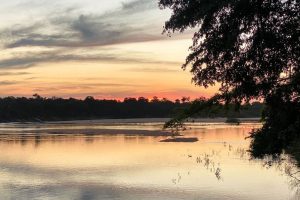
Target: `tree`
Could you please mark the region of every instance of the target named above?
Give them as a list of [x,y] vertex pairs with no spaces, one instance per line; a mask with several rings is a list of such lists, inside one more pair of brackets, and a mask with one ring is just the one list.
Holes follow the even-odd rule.
[[190,97],[182,97],[181,102],[182,100],[182,103],[190,102]]
[[159,102],[159,98],[156,96],[154,96],[151,100],[151,102]]
[[138,100],[138,102],[143,103],[148,103],[149,101],[147,98],[143,97],[139,97]]
[[[205,104],[209,106],[219,102],[240,104],[255,99],[263,99],[266,103],[267,108],[265,114],[266,123],[263,128],[253,133],[252,149],[256,152],[266,144],[259,143],[257,138],[264,138],[259,141],[267,141],[269,146],[259,153],[276,153],[290,145],[292,140],[300,137],[300,75],[299,71],[300,51],[300,0],[294,0],[190,0],[159,0],[160,9],[169,8],[173,11],[171,17],[165,24],[164,32],[170,34],[177,31],[182,32],[189,28],[197,29],[193,37],[193,43],[190,49],[191,53],[187,56],[186,61],[183,65],[183,69],[191,66],[192,80],[196,85],[208,87],[220,82],[220,91]],[[165,125],[171,127],[182,122],[186,118],[198,112],[206,106],[202,102],[200,107],[195,106]]]

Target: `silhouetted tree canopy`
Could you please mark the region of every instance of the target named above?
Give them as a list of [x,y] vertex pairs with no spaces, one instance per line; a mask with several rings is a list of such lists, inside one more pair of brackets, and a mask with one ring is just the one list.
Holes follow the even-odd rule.
[[[36,94],[32,98],[18,97],[10,97],[0,98],[0,122],[23,121],[42,121],[65,120],[99,119],[108,118],[146,118],[169,117],[179,110],[186,108],[189,104],[189,102],[174,102],[167,99],[166,98],[160,99],[156,97],[151,101],[143,97],[139,97],[138,99],[129,97],[121,101],[114,100],[96,99],[91,96],[87,97],[83,100],[71,98],[67,99],[59,98],[55,97],[49,98],[42,97]],[[231,109],[227,110],[223,107],[214,107],[218,112],[205,112],[199,113],[198,117],[258,117],[263,109],[264,105],[260,103],[258,105],[254,103],[243,107],[245,109],[241,112],[235,112],[234,105],[230,105]]]
[[[252,134],[259,135],[271,143],[265,148],[267,153],[279,152],[284,147],[290,144],[292,140],[300,137],[300,75],[299,71],[300,49],[300,0],[159,0],[160,9],[169,8],[173,11],[171,17],[165,24],[164,32],[171,34],[177,31],[182,32],[189,28],[197,30],[193,37],[193,43],[190,49],[191,53],[187,57],[183,68],[191,67],[192,79],[195,84],[206,87],[220,83],[220,92],[215,96],[205,105],[208,106],[220,101],[241,103],[256,98],[260,98],[266,101],[267,107],[265,114],[266,123],[262,129]],[[194,105],[202,105],[191,108],[178,118],[170,122],[166,126],[172,126],[205,107],[201,102],[195,102]],[[253,141],[252,147],[259,146]],[[270,142],[271,136],[274,143]]]
[[258,97],[266,97],[275,93],[277,89],[285,85],[290,84],[295,80],[299,78],[299,60],[300,44],[299,40],[300,24],[299,18],[300,12],[299,0],[222,0],[160,0],[159,4],[161,8],[171,8],[173,13],[170,19],[165,25],[165,32],[183,31],[188,28],[196,28],[197,30],[193,38],[193,44],[190,48],[191,52],[183,66],[185,68],[189,65],[194,76],[192,81],[201,86],[206,86],[213,85],[217,82],[221,83],[220,91],[224,94],[228,94],[231,98],[240,100]]

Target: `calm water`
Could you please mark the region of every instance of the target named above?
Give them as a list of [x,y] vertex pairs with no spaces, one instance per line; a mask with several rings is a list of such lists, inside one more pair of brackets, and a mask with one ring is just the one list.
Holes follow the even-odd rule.
[[247,151],[249,144],[249,140],[245,140],[252,128],[258,128],[261,124],[246,124],[239,126],[232,126],[219,123],[195,123],[185,134],[192,137],[198,137],[200,142],[192,143],[162,143],[158,141],[166,138],[161,136],[143,136],[135,134],[154,131],[154,135],[161,130],[162,123],[156,122],[148,123],[116,122],[112,121],[98,122],[84,122],[40,124],[0,124],[0,199],[57,199],[92,200],[96,199],[131,200],[156,199],[160,200],[177,199],[201,199],[205,200],[248,199],[280,200],[289,199],[300,199],[298,188],[293,179],[286,174],[286,169],[297,170],[292,161],[286,156],[283,161],[271,165],[267,160],[251,160]]

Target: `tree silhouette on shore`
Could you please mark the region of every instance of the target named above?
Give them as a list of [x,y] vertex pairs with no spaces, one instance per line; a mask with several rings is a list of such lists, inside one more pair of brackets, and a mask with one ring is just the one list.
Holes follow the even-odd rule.
[[300,2],[296,0],[287,0],[283,1],[277,0],[190,0],[186,1],[180,0],[159,0],[160,9],[170,8],[173,12],[170,18],[165,24],[164,33],[170,34],[177,31],[182,32],[189,28],[196,29],[193,38],[193,44],[190,48],[190,52],[182,69],[190,68],[193,76],[192,80],[197,85],[207,87],[217,84],[221,85],[218,93],[208,101],[195,101],[192,106],[167,123],[165,127],[172,127],[181,126],[185,119],[212,105],[225,103],[233,103],[240,104],[256,99],[265,100],[266,106],[263,117],[265,122],[262,128],[252,133],[252,142],[251,147],[253,155],[258,156],[269,153],[274,154],[279,153],[284,149],[297,145],[295,141],[299,141],[300,135],[300,74],[299,70],[300,52]]
[[[154,98],[150,100],[144,97],[135,98],[131,97],[124,98],[124,101],[99,99],[89,96],[84,99],[76,99],[72,98],[66,99],[54,97],[50,98],[46,98],[36,94],[32,98],[18,97],[10,97],[0,98],[0,122],[7,122],[18,121],[22,122],[31,121],[43,122],[41,121],[77,120],[115,118],[160,118],[171,117],[174,113],[186,108],[191,103],[189,102],[171,101],[165,98]],[[235,112],[232,105],[229,111],[222,107],[214,107],[218,112],[205,112],[199,113],[199,117],[258,117],[263,109],[264,105],[258,102],[243,106],[245,107],[244,111],[239,113]]]

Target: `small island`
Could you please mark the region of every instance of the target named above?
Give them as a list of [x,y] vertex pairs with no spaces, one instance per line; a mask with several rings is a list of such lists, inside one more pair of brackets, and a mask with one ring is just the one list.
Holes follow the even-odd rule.
[[159,141],[162,142],[186,142],[190,143],[197,142],[198,140],[198,138],[196,137],[191,137],[187,138],[181,137],[172,137],[174,138],[169,138]]

